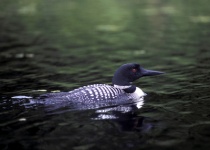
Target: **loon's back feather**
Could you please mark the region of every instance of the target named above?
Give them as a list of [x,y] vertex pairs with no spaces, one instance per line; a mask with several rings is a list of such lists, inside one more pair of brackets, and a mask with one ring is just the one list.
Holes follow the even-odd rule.
[[73,91],[56,93],[43,94],[40,98],[43,99],[45,104],[59,104],[67,102],[72,103],[74,102],[79,103],[87,104],[99,102],[106,102],[116,100],[121,101],[130,99],[129,98],[129,94],[126,93],[122,90],[118,88],[116,88],[110,85],[104,84],[94,84],[92,85],[84,86],[74,90]]

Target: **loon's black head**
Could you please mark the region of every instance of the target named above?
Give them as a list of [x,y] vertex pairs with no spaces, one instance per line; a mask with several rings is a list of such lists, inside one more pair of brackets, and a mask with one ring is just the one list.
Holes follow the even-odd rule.
[[127,63],[129,64],[125,64],[119,67],[116,71],[113,77],[112,81],[113,85],[126,86],[132,85],[131,84],[132,82],[144,76],[150,76],[162,74],[164,73],[162,72],[150,70],[147,70],[140,66],[139,64],[135,63]]

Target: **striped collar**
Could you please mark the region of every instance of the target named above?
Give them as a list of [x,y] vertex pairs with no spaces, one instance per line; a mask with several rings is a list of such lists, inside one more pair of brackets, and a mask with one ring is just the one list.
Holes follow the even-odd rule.
[[112,85],[116,88],[121,89],[123,90],[124,89],[130,88],[132,85],[123,86],[119,85]]

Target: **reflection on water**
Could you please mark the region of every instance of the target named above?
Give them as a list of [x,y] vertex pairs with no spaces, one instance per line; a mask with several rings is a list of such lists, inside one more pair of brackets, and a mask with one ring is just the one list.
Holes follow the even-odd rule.
[[[58,1],[40,0],[29,1],[25,0],[10,1],[6,0],[1,0],[0,11],[1,22],[0,27],[0,116],[0,149],[70,149],[166,149],[183,149],[209,149],[209,117],[210,113],[209,92],[209,65],[210,61],[209,40],[209,20],[210,12],[208,0],[199,1],[195,0],[188,1],[176,0],[167,1],[163,0],[143,0],[139,1],[113,0],[99,1],[89,0],[85,1],[67,0]],[[65,108],[58,110],[63,113],[48,114],[44,107],[26,107],[25,102],[29,100],[11,99],[12,96],[23,95],[30,97],[35,97],[53,91],[69,91],[82,86],[97,83],[109,84],[116,67],[129,62],[138,62],[147,68],[165,71],[167,73],[163,76],[139,79],[135,84],[148,94],[145,98],[145,103],[141,109],[125,112],[106,109],[87,110],[77,110],[69,111]],[[98,121],[97,117],[110,118]],[[110,119],[113,115],[116,119]]]

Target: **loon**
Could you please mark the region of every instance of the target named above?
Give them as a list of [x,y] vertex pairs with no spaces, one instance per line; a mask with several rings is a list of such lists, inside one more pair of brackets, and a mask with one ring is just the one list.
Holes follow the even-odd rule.
[[113,78],[112,79],[112,85],[104,84],[95,84],[81,87],[77,89],[68,92],[50,93],[41,95],[40,98],[44,100],[43,103],[49,105],[58,105],[58,107],[72,105],[80,107],[80,105],[86,106],[85,105],[93,104],[92,108],[97,108],[99,107],[95,105],[104,104],[100,106],[107,106],[110,104],[118,104],[119,101],[124,102],[130,100],[134,100],[134,101],[140,98],[145,96],[145,93],[138,87],[137,87],[131,83],[138,79],[145,76],[150,76],[163,74],[163,72],[151,70],[147,70],[143,68],[140,64],[136,63],[128,63],[119,67],[114,74]]

